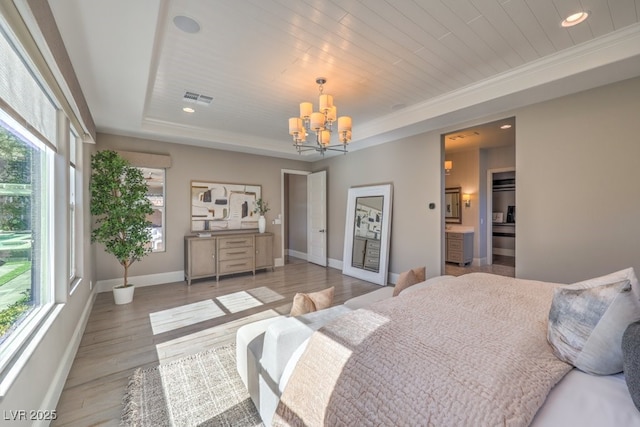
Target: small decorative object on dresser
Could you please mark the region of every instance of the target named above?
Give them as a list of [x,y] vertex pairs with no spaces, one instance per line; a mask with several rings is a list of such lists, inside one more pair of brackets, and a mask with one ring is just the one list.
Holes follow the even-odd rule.
[[255,203],[254,213],[259,213],[258,224],[258,228],[260,233],[264,233],[266,230],[266,220],[264,216],[270,209],[268,206],[268,202],[264,201],[262,198],[258,198]]

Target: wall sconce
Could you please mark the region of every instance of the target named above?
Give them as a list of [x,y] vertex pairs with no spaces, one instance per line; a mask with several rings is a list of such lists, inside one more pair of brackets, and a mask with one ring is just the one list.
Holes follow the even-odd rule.
[[444,163],[445,175],[449,175],[452,169],[452,161],[445,161]]
[[470,194],[464,193],[462,197],[464,203],[466,208],[470,207]]

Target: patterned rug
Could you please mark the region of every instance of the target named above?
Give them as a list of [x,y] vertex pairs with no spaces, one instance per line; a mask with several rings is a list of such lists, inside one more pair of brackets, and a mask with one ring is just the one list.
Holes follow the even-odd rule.
[[137,369],[130,379],[123,402],[122,424],[128,426],[234,426],[263,426],[261,419],[236,369],[235,360],[235,345],[228,345],[192,355],[168,364],[146,369]]

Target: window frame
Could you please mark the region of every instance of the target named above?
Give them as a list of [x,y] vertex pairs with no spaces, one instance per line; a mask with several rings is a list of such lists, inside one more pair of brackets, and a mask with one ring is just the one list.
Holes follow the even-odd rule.
[[[44,297],[39,306],[33,307],[12,331],[6,334],[0,346],[0,400],[5,396],[47,334],[81,280],[83,272],[83,245],[86,233],[84,229],[86,212],[83,208],[83,188],[82,163],[83,143],[76,140],[75,162],[76,170],[75,239],[75,256],[76,268],[75,278],[70,286],[69,250],[71,245],[68,235],[70,226],[69,209],[71,188],[70,151],[72,146],[70,122],[84,126],[73,109],[49,68],[45,67],[37,49],[22,31],[22,22],[12,16],[9,23],[0,13],[0,37],[17,56],[17,61],[7,61],[7,70],[19,63],[25,68],[22,72],[16,66],[10,70],[33,79],[42,94],[38,99],[48,101],[53,109],[54,114],[47,113],[45,123],[52,126],[53,136],[48,132],[49,138],[41,133],[37,122],[29,123],[6,99],[14,99],[13,104],[18,106],[22,99],[9,96],[5,99],[0,97],[0,116],[8,127],[19,134],[20,138],[34,144],[42,152],[41,161],[45,169],[37,186],[41,207],[37,212],[43,225],[41,240],[40,269],[31,269],[38,272],[39,284],[35,285],[36,278],[32,278],[31,289],[42,288]],[[18,25],[18,30],[14,32],[13,25]],[[8,94],[15,89],[10,85]]]
[[[56,284],[54,278],[55,261],[52,261],[50,256],[44,256],[46,252],[54,255],[53,243],[55,239],[55,219],[53,209],[44,209],[41,213],[41,221],[44,225],[45,232],[41,239],[40,246],[42,262],[39,269],[40,277],[40,294],[46,296],[46,300],[38,305],[29,309],[28,314],[15,324],[15,329],[0,342],[0,377],[3,381],[9,374],[15,371],[16,359],[36,336],[53,310],[56,304]],[[54,162],[56,153],[52,148],[26,127],[20,124],[0,106],[0,123],[22,138],[42,151],[43,157],[41,167],[45,169],[42,178],[43,186],[39,195],[42,203],[49,207],[50,203],[54,201],[53,187],[55,166]],[[35,270],[32,263],[32,275]],[[30,290],[33,289],[33,278]],[[0,396],[4,394],[0,392]]]
[[162,205],[159,205],[153,201],[154,197],[148,194],[147,196],[153,206],[154,211],[159,211],[161,214],[161,224],[162,248],[157,251],[152,244],[152,249],[151,253],[161,253],[166,252],[166,168],[152,167],[134,166],[137,168],[146,176],[150,173],[161,173],[162,191]]

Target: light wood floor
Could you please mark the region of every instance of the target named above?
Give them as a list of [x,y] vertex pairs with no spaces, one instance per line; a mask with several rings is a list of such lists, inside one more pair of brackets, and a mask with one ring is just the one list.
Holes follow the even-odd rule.
[[133,303],[120,306],[114,305],[112,293],[102,293],[97,296],[84,334],[57,408],[58,418],[52,425],[65,426],[118,426],[121,414],[121,402],[129,378],[136,368],[149,368],[204,349],[233,342],[236,330],[243,324],[256,320],[289,312],[292,299],[296,292],[311,292],[335,286],[334,304],[339,304],[350,298],[378,289],[376,285],[343,275],[338,270],[291,259],[287,265],[271,271],[221,278],[219,282],[204,280],[194,281],[189,288],[184,282],[137,288]]
[[476,266],[469,265],[461,268],[458,264],[452,263],[445,263],[445,270],[444,274],[458,276],[473,272],[485,272],[504,276],[515,277],[515,257],[496,255],[494,256],[492,265]]

